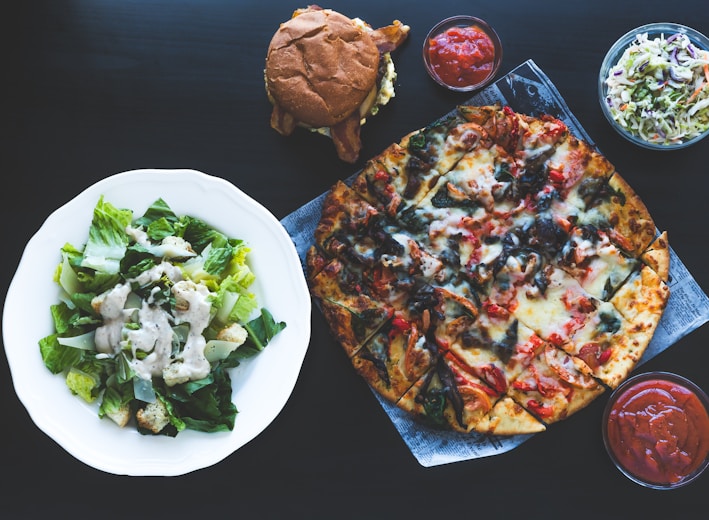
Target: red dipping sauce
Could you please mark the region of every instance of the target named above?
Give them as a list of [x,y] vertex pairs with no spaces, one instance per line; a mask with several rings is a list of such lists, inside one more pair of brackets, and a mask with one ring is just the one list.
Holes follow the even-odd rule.
[[502,45],[497,33],[483,20],[472,16],[460,15],[445,19],[432,28],[424,41],[423,56],[428,72],[437,83],[457,91],[470,91],[485,86],[495,75],[502,61]]
[[708,400],[706,394],[694,384],[680,376],[664,373],[649,373],[632,378],[617,389],[608,404],[604,421],[604,440],[611,456],[622,471],[632,479],[647,486],[661,489],[675,487],[694,479],[709,463],[709,423]]
[[452,27],[430,39],[428,51],[430,63],[435,74],[446,84],[457,87],[464,87],[478,84],[485,80],[492,72],[495,55],[495,47],[491,38],[481,29],[475,26],[468,27]]

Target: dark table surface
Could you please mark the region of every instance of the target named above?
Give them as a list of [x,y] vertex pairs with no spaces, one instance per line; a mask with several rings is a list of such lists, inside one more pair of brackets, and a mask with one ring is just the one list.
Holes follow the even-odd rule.
[[[114,173],[141,168],[193,168],[231,181],[281,219],[356,170],[366,160],[403,135],[443,115],[469,96],[449,93],[430,81],[422,65],[421,46],[427,30],[440,19],[457,14],[475,14],[495,26],[505,46],[501,75],[530,58],[550,77],[588,134],[645,201],[659,228],[668,230],[672,246],[704,290],[708,289],[706,212],[709,140],[679,152],[651,152],[626,142],[611,129],[600,111],[596,77],[605,52],[620,35],[637,26],[654,21],[675,21],[709,34],[705,0],[624,2],[512,1],[477,3],[448,0],[420,3],[405,1],[333,1],[325,5],[379,26],[398,18],[411,26],[410,38],[394,55],[399,75],[394,100],[364,127],[362,158],[354,166],[340,162],[327,138],[302,132],[284,139],[269,127],[270,107],[262,87],[265,51],[274,31],[300,4],[282,1],[197,0],[55,0],[14,3],[5,7],[3,146],[1,290],[3,298],[27,241],[52,211],[95,182]],[[35,426],[15,394],[6,358],[0,355],[0,407],[2,418],[0,518],[22,518],[43,512],[63,518],[119,518],[207,517],[219,514],[245,518],[422,518],[426,517],[531,518],[663,518],[706,509],[709,476],[674,492],[652,491],[633,484],[614,469],[604,451],[600,431],[605,395],[581,412],[503,455],[429,468],[420,467],[372,395],[331,338],[320,312],[314,309],[310,344],[296,387],[281,413],[262,434],[216,465],[179,477],[123,477],[98,471],[73,458]],[[709,330],[705,325],[641,367],[678,372],[709,390]]]

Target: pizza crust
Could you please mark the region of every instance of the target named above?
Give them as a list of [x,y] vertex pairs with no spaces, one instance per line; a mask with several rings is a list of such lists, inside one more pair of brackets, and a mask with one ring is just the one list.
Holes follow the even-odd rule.
[[665,231],[660,234],[641,256],[642,261],[652,268],[657,273],[661,280],[667,282],[669,278],[670,255],[667,231]]

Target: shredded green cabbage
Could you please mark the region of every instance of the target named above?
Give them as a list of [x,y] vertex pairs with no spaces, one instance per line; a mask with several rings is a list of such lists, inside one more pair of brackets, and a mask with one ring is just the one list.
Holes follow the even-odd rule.
[[626,49],[615,66],[611,67],[605,82],[608,88],[606,99],[612,118],[632,134],[650,143],[669,145],[685,142],[709,130],[709,52],[697,48],[684,33],[675,33],[666,38],[664,34],[651,39],[647,33],[636,34],[635,39]]

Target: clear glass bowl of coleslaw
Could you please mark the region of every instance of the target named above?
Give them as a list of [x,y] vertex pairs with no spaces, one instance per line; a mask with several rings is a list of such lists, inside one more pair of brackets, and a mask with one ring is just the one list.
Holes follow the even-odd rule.
[[600,69],[598,86],[600,102],[603,113],[615,130],[629,141],[646,148],[658,150],[672,150],[684,148],[698,142],[709,134],[709,38],[694,29],[680,24],[666,22],[643,25],[628,32],[615,42],[606,55]]

